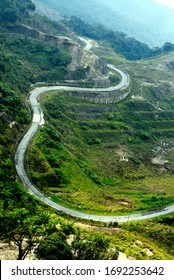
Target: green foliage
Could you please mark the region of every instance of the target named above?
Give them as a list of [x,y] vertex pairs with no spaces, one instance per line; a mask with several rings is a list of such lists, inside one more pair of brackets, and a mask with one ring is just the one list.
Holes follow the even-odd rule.
[[5,47],[7,47],[10,51],[14,52],[22,58],[22,59],[31,61],[31,62],[36,64],[36,65],[40,64],[41,67],[46,68],[58,66],[66,66],[69,62],[70,64],[70,57],[66,51],[61,49],[57,47],[51,46],[43,42],[42,42],[28,38],[23,39],[23,38],[18,37],[14,38],[13,37],[9,38],[3,43]]
[[40,243],[35,252],[37,258],[43,260],[70,260],[72,259],[72,255],[71,248],[67,243],[66,240],[66,236],[61,232],[56,232],[44,238],[43,238]]
[[124,225],[122,225],[122,227],[128,229],[130,232],[135,233],[141,234],[141,236],[153,242],[154,245],[158,246],[163,250],[168,253],[174,256],[173,244],[174,230],[173,223],[169,224],[171,223],[169,222],[173,220],[173,213],[169,216],[157,218],[157,220],[153,222],[154,221],[145,221],[140,223],[134,222],[129,223]]
[[69,234],[71,233],[72,242],[67,242],[69,236],[65,233],[63,228],[58,231],[50,235],[44,237],[35,251],[35,253],[38,259],[47,260],[95,260],[118,259],[118,251],[115,249],[110,250],[109,248],[110,242],[109,238],[103,235],[98,234],[82,235],[77,231],[74,236],[70,231],[66,232]]
[[[50,236],[56,234],[65,240],[65,235],[74,232],[72,225],[66,225],[62,224],[62,232],[59,233],[55,226],[56,222],[51,217],[50,213],[46,211],[38,205],[38,201],[28,194],[25,191],[15,180],[15,175],[13,167],[13,164],[9,158],[5,162],[1,162],[0,169],[1,180],[0,181],[0,225],[0,239],[4,242],[9,243],[14,242],[18,249],[18,254],[17,259],[23,260],[41,241],[41,237]],[[64,248],[63,247],[58,246],[58,250],[61,256]],[[66,256],[68,257],[67,251],[64,250]]]
[[21,1],[13,0],[1,0],[0,7],[0,23],[14,23],[18,20],[19,20],[22,14],[26,16],[28,16],[28,12],[31,10],[33,11],[35,8],[35,6],[31,0],[19,0]]
[[[11,64],[15,63],[21,67],[21,64],[20,60],[24,62],[24,66],[23,64],[22,67],[26,68],[25,73],[16,73],[21,74],[22,78],[26,72],[28,80],[33,83],[42,81],[46,82],[47,81],[56,81],[64,80],[65,76],[67,73],[66,66],[71,62],[71,58],[68,52],[62,49],[34,39],[26,37],[26,38],[19,36],[14,37],[9,34],[9,36],[4,35],[1,39],[3,48],[15,56],[13,57],[18,57],[18,61],[13,59],[9,60],[9,56],[5,55],[1,58]],[[10,72],[10,67],[8,67],[8,63],[6,64],[0,62],[1,67],[4,72],[6,81],[8,77],[8,68]],[[15,67],[12,65],[13,69]],[[13,77],[15,75],[12,73]]]
[[14,208],[25,208],[33,213],[35,213],[36,208],[37,204],[37,201],[28,194],[27,194],[25,190],[16,180],[16,175],[14,167],[14,162],[8,156],[7,152],[3,150],[0,151],[0,211],[1,215],[6,214],[6,211],[13,211]]
[[[29,90],[29,85],[39,80],[42,75],[44,81],[49,80],[53,81],[63,80],[66,73],[66,66],[71,60],[70,55],[65,51],[61,49],[39,41],[22,36],[13,34],[9,32],[8,28],[17,22],[30,20],[30,11],[34,11],[34,5],[30,0],[12,1],[4,1],[2,0],[0,4],[0,26],[1,30],[0,43],[0,125],[1,132],[0,139],[0,239],[4,242],[10,243],[13,242],[18,246],[18,259],[24,259],[40,241],[40,237],[49,232],[51,234],[55,231],[49,223],[50,218],[50,214],[44,211],[44,208],[40,207],[38,201],[28,194],[22,186],[17,182],[13,159],[17,143],[21,134],[30,120],[29,115],[24,102],[26,98],[26,95]],[[53,130],[48,128],[47,131],[48,144],[51,137],[56,141],[59,141],[59,137]],[[51,172],[49,170],[45,176],[45,180],[53,181]]]
[[[37,141],[37,148],[32,149],[31,153],[30,168],[36,170],[30,175],[34,183],[41,188],[46,188],[50,186],[55,189],[65,187],[69,182],[69,176],[65,173],[61,167],[61,162],[66,158],[69,160],[68,154],[61,158],[61,154],[63,149],[60,143],[60,137],[56,131],[50,125],[46,125],[41,129],[41,133]],[[38,147],[41,151],[39,154]]]
[[110,74],[109,79],[113,85],[118,84],[119,84],[120,81],[120,77],[116,75],[111,75]]
[[45,229],[45,225],[48,224],[48,220],[49,220],[48,216],[43,213],[39,215],[34,215],[28,210],[24,208],[15,208],[11,211],[6,210],[0,218],[0,228],[1,228],[0,232],[1,240],[6,241],[4,242],[10,243],[13,241],[16,246],[17,244],[18,250],[18,255],[17,259],[20,260],[24,260],[27,255],[36,245],[39,241],[40,236],[44,233]]
[[[2,43],[0,46],[0,70],[1,68],[0,75],[0,79],[3,83],[3,86],[6,87],[8,86],[12,90],[16,90],[16,91],[24,93],[28,88],[31,81],[31,73],[24,63],[22,64],[18,56],[18,59],[15,53],[10,53],[4,45],[4,48]],[[6,35],[5,34],[6,38],[8,37],[7,33]],[[12,84],[12,80],[13,82],[13,87]]]
[[[109,213],[112,215],[125,211],[155,209],[173,202],[172,188],[172,169],[168,170],[164,173],[160,170],[158,166],[152,165],[151,158],[153,157],[152,151],[156,143],[156,135],[160,132],[159,127],[162,126],[166,127],[165,122],[167,122],[169,127],[173,126],[173,121],[168,122],[172,115],[172,111],[167,112],[163,111],[156,111],[152,105],[146,101],[136,100],[128,98],[117,105],[105,104],[95,104],[69,96],[68,93],[56,93],[43,98],[45,118],[58,136],[57,140],[51,133],[47,133],[48,129],[48,124],[40,132],[35,143],[33,153],[30,154],[30,160],[31,176],[38,187],[48,193],[51,198],[55,201],[70,207],[83,211],[90,211],[90,213]],[[160,179],[160,189],[159,194],[155,195],[158,179]],[[154,119],[156,114],[158,114],[158,120]],[[46,174],[51,175],[47,181]],[[55,176],[57,176],[56,180],[52,181]]]
[[7,86],[3,85],[5,84],[0,83],[0,98],[1,108],[2,112],[8,114],[12,117],[14,118],[12,119],[18,122],[18,123],[25,124],[29,122],[29,119],[27,111],[22,105],[22,102],[18,93],[12,90]]
[[172,216],[165,216],[160,218],[159,218],[158,222],[162,224],[172,226],[173,228],[174,224],[174,217]]
[[[172,193],[173,176],[158,176],[158,168],[151,169],[148,152],[152,149],[156,137],[173,137],[172,122],[173,112],[160,111],[156,112],[152,106],[146,102],[125,101],[117,106],[110,106],[105,104],[95,105],[59,95],[46,102],[45,107],[49,112],[44,115],[50,123],[41,128],[33,147],[29,151],[29,165],[31,169],[31,178],[36,185],[56,201],[87,211],[113,214],[117,211],[127,211],[159,207],[173,202]],[[55,221],[40,203],[26,192],[16,179],[16,175],[13,160],[15,146],[25,127],[29,122],[29,116],[24,104],[24,100],[29,89],[29,84],[39,81],[63,81],[67,73],[67,66],[71,60],[70,55],[64,50],[25,36],[12,34],[5,28],[16,23],[25,22],[37,25],[38,21],[29,15],[35,8],[30,0],[14,1],[2,0],[0,4],[0,20],[1,24],[0,49],[0,131],[0,239],[5,242],[14,242],[18,247],[18,259],[24,259],[30,251],[38,245],[36,252],[36,256],[41,259],[117,259],[119,253],[114,244],[119,245],[120,250],[134,251],[134,256],[138,258],[146,257],[142,251],[133,248],[129,249],[133,243],[133,235],[141,237],[143,232],[144,236],[172,256],[173,221],[172,217],[161,218],[155,226],[152,222],[149,227],[145,224],[114,234],[115,241],[111,244],[110,239],[103,234],[87,233],[77,234],[72,225],[61,223],[61,228],[57,229]],[[152,55],[151,51],[147,46],[127,37],[123,34],[106,30],[102,27],[94,28],[77,21],[79,32],[84,35],[106,41],[117,51],[132,59],[140,58]],[[120,144],[131,150],[129,162],[119,162],[119,157],[117,153]],[[89,68],[78,68],[74,75],[75,80],[85,78]],[[163,53],[173,50],[173,45],[166,43],[163,48]],[[51,22],[47,23],[57,35],[56,29],[61,26]],[[147,94],[151,97],[155,95],[155,91],[150,87]],[[71,245],[67,241],[70,233],[74,238]],[[157,191],[157,180],[162,185],[158,195]],[[113,75],[110,79],[114,84],[118,78]],[[161,53],[161,49],[156,49],[153,54]],[[110,227],[119,226],[111,222]],[[165,172],[172,173],[172,169]],[[161,256],[159,252],[155,256]]]
[[[26,96],[29,90],[29,84],[39,81],[54,81],[63,80],[66,73],[66,66],[71,60],[70,55],[65,51],[61,49],[39,41],[40,40],[30,39],[24,36],[11,33],[8,28],[17,22],[30,20],[30,12],[34,10],[34,4],[29,0],[25,1],[1,1],[0,6],[0,26],[1,30],[0,43],[0,126],[1,133],[0,138],[0,195],[2,199],[0,206],[2,211],[12,211],[15,208],[21,209],[25,208],[28,210],[33,209],[33,214],[30,213],[32,218],[37,202],[29,196],[16,180],[16,175],[13,161],[14,153],[21,134],[29,123],[30,119],[25,102]],[[48,169],[44,177],[45,181],[53,182],[58,181],[62,183],[61,176],[52,172]],[[52,130],[48,129],[47,140],[49,146],[50,140],[50,136],[55,140],[59,141],[59,136]],[[34,17],[31,21],[34,25]],[[3,216],[8,214],[3,212]]]
[[118,252],[113,247],[111,252],[109,252],[109,247],[110,239],[106,237],[99,234],[94,234],[88,237],[84,236],[82,239],[78,234],[72,244],[72,247],[75,257],[76,260],[102,260],[111,259],[116,260],[118,257]]
[[78,80],[85,79],[87,74],[89,71],[89,66],[85,67],[77,67],[75,71],[74,72],[73,74],[72,72],[72,79],[74,80]]

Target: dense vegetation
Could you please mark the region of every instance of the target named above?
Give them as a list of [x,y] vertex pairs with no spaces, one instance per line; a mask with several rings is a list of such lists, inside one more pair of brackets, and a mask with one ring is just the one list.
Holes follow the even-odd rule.
[[[66,66],[71,62],[71,58],[67,51],[61,49],[57,47],[51,46],[43,42],[40,42],[31,38],[25,38],[22,36],[18,36],[14,37],[9,34],[9,36],[1,36],[1,41],[4,48],[8,49],[10,53],[16,56],[25,63],[24,67],[28,69],[30,74],[29,78],[31,83],[34,83],[38,81],[42,82],[43,81],[59,81],[64,80],[64,78],[67,73]],[[21,64],[19,61],[17,65],[21,66]]]
[[[20,137],[30,120],[29,114],[24,102],[29,90],[29,85],[39,80],[62,80],[66,71],[66,65],[70,62],[71,58],[69,54],[63,50],[50,46],[39,41],[10,33],[6,28],[11,24],[22,20],[21,16],[30,18],[29,11],[34,10],[34,4],[30,1],[1,1],[0,6],[0,26],[1,30],[0,41],[0,128],[1,132],[0,139],[0,192],[1,204],[0,202],[1,232],[0,239],[9,242],[14,241],[19,250],[18,259],[24,259],[31,249],[36,244],[41,232],[37,223],[40,218],[35,214],[41,211],[37,201],[27,194],[16,180],[16,176],[13,159],[16,146]],[[23,248],[24,237],[28,241],[27,245]]]
[[168,52],[174,50],[174,45],[170,43],[165,43],[163,47],[159,48],[151,49],[148,45],[138,41],[136,39],[127,37],[125,33],[119,32],[115,32],[111,30],[109,30],[104,27],[100,25],[93,25],[85,23],[84,21],[79,18],[73,16],[69,19],[67,19],[62,22],[64,22],[74,31],[79,35],[89,37],[96,40],[104,41],[108,42],[115,52],[124,56],[128,59],[130,60],[141,59],[150,57],[158,55],[162,53]]
[[[173,215],[152,222],[133,223],[126,225],[96,223],[87,230],[84,224],[83,230],[77,220],[60,213],[55,212],[27,193],[17,178],[14,166],[14,154],[20,138],[29,124],[31,117],[25,101],[31,83],[39,81],[62,81],[67,73],[67,66],[71,59],[70,54],[61,49],[23,35],[18,35],[9,31],[11,26],[18,22],[30,24],[32,28],[42,25],[42,31],[51,29],[51,33],[56,34],[56,28],[61,27],[57,32],[62,32],[62,26],[47,20],[30,14],[35,8],[31,1],[6,1],[0,3],[0,128],[1,132],[0,139],[0,241],[17,245],[16,259],[25,259],[32,251],[34,258],[43,259],[118,259],[118,251],[125,252],[128,256],[139,259],[174,259],[174,254],[171,249],[173,237]],[[45,113],[47,124],[41,128],[28,151],[28,159],[26,156],[26,166],[31,168],[28,172],[35,184],[55,201],[72,205],[71,193],[75,202],[73,206],[85,208],[94,210],[94,201],[96,196],[101,206],[98,212],[110,211],[114,204],[118,205],[119,201],[115,201],[114,186],[123,180],[126,192],[133,186],[128,183],[129,179],[134,180],[134,188],[143,175],[148,179],[149,171],[143,166],[144,160],[139,156],[131,158],[129,167],[121,163],[117,166],[118,176],[112,180],[110,174],[105,175],[114,159],[113,146],[108,146],[107,139],[111,140],[120,138],[123,143],[128,143],[133,151],[141,146],[141,153],[154,142],[158,127],[173,124],[168,122],[173,115],[173,104],[170,99],[170,112],[161,112],[158,124],[154,121],[147,131],[146,125],[150,118],[157,115],[148,103],[126,101],[117,105],[95,104],[62,94],[63,95],[53,95],[44,99]],[[156,182],[148,181],[146,187],[150,185],[153,190],[149,195],[145,193],[148,202],[151,207],[158,207],[172,201],[171,186],[173,168],[161,183],[168,187],[166,193],[154,194]],[[161,138],[166,133],[171,140],[174,132],[166,127],[161,132]],[[126,202],[131,206],[130,200],[121,200],[120,207],[125,209]],[[142,198],[138,207],[147,208],[146,202]],[[143,118],[145,108],[149,113]],[[130,116],[130,110],[134,110],[134,114]],[[86,190],[80,187],[86,185]],[[149,96],[153,95],[149,89]],[[103,158],[100,157],[103,150]],[[160,235],[156,235],[160,229]],[[131,116],[133,121],[129,121]]]
[[14,23],[21,19],[21,15],[23,17],[28,17],[30,11],[34,11],[35,10],[35,6],[31,0],[22,0],[18,1],[14,0],[1,0],[0,7],[0,23],[4,25],[4,24],[9,23]]
[[[0,163],[0,172],[1,176],[0,189],[0,240],[9,243],[14,243],[17,247],[17,259],[22,260],[26,258],[29,253],[33,252],[38,259],[109,259],[107,258],[117,259],[118,255],[117,250],[109,253],[110,242],[107,237],[94,234],[91,238],[89,234],[85,236],[85,243],[79,231],[74,227],[70,223],[66,222],[57,215],[52,212],[50,212],[34,198],[25,192],[25,191],[15,180],[15,174],[12,169],[12,162],[8,159]],[[73,234],[74,238],[71,244],[68,243],[68,237]]]
[[[29,152],[29,163],[32,179],[35,184],[56,201],[81,210],[85,211],[115,214],[125,211],[153,209],[164,206],[174,201],[173,192],[173,164],[166,164],[164,171],[158,166],[153,165],[151,160],[155,155],[155,151],[151,152],[164,140],[170,142],[173,138],[173,121],[170,122],[166,120],[173,114],[171,110],[164,112],[159,112],[150,104],[146,101],[139,101],[127,100],[117,105],[108,104],[94,104],[87,100],[79,100],[80,96],[75,94],[71,97],[67,94],[55,94],[46,98],[44,102],[48,123],[40,132],[32,148]],[[158,194],[156,191],[158,188],[157,183],[157,177],[161,182]],[[158,113],[158,120],[155,119]]]
[[[18,22],[26,21],[36,25],[42,23],[42,29],[52,28],[51,32],[55,34],[55,30],[59,25],[45,19],[31,17],[29,12],[34,10],[34,6],[31,1],[7,1],[1,1],[0,8],[1,29],[0,42],[0,126],[1,131],[0,140],[0,240],[17,246],[17,259],[25,259],[29,253],[33,252],[38,259],[78,259],[87,258],[98,259],[110,257],[116,259],[118,255],[117,251],[113,253],[108,252],[110,244],[108,239],[103,236],[93,235],[92,239],[89,234],[85,237],[87,243],[83,244],[79,230],[75,229],[53,212],[49,213],[43,205],[26,192],[16,178],[16,174],[14,166],[14,155],[16,147],[21,136],[24,131],[29,124],[30,118],[25,102],[27,93],[29,90],[29,85],[38,81],[63,81],[67,72],[66,67],[71,62],[71,56],[67,51],[40,41],[31,38],[24,35],[18,35],[10,32],[9,26]],[[75,235],[73,244],[68,244],[68,236],[71,234]],[[49,243],[49,251],[45,252],[45,247]],[[61,223],[60,231],[56,226]],[[93,241],[93,249],[89,247]],[[25,14],[25,18],[21,17]],[[37,251],[33,250],[37,247]],[[42,236],[42,243],[40,238]]]
[[[30,116],[25,103],[30,84],[39,81],[63,80],[64,76],[67,72],[66,67],[71,60],[69,53],[65,51],[34,39],[12,33],[6,28],[7,26],[4,16],[8,22],[13,21],[22,20],[21,15],[24,15],[29,18],[30,16],[28,11],[33,10],[34,6],[31,1],[6,1],[2,1],[0,5],[0,17],[2,21],[0,26],[1,30],[0,39],[0,126],[1,130],[0,141],[0,155],[1,169],[0,184],[3,192],[6,191],[12,199],[11,190],[20,186],[15,181],[15,175],[13,159],[16,146],[22,133],[23,133],[30,121]],[[7,174],[13,174],[13,176],[5,176],[6,172],[6,166],[8,166],[8,170]],[[10,191],[7,191],[7,185],[8,187]],[[16,15],[12,18],[12,14]]]

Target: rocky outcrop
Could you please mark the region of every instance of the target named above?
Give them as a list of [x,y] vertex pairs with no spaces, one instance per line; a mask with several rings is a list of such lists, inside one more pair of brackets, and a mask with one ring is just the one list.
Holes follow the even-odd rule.
[[73,72],[74,72],[80,67],[85,69],[89,68],[89,71],[86,72],[86,78],[90,79],[94,81],[95,85],[100,86],[106,86],[110,85],[110,81],[108,77],[109,70],[106,64],[99,58],[91,52],[86,50],[76,43],[75,43],[71,45],[69,49],[71,53],[72,58],[72,62],[70,64],[68,68],[69,70],[69,74],[68,76],[70,80],[72,77]]
[[62,36],[56,36],[44,33],[40,31],[34,29],[28,26],[20,24],[21,25],[15,25],[11,27],[10,26],[10,31],[27,36],[31,37],[35,39],[50,43],[50,44],[54,45],[58,45],[61,46],[61,47],[69,50],[69,49],[72,44],[76,44],[70,38]]
[[157,99],[158,97],[158,99],[162,100],[171,96],[174,96],[174,83],[172,82],[162,81],[155,87],[154,88],[154,92]]

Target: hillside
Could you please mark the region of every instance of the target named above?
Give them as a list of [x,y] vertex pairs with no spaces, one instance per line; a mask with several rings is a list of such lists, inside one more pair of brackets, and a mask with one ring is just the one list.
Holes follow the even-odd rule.
[[[58,11],[61,15],[70,17],[73,15],[78,17],[90,24],[101,24],[114,31],[124,32],[127,35],[145,43],[153,47],[161,47],[166,42],[174,43],[174,33],[173,29],[174,21],[174,11],[153,0],[121,0],[123,1],[117,0],[89,0],[85,1],[77,0],[48,0],[50,1],[42,0],[33,0],[43,12],[42,5],[44,4],[45,14],[48,6],[49,10],[49,15],[51,15],[50,8],[54,11]],[[57,19],[61,19],[59,15]]]
[[173,50],[174,50],[174,44],[168,43],[170,42],[165,42],[163,46],[160,48],[150,48],[148,45],[136,40],[137,39],[127,37],[125,33],[115,32],[111,30],[107,29],[100,25],[96,26],[94,26],[90,24],[88,24],[79,18],[73,16],[70,18],[62,20],[63,24],[64,23],[72,30],[77,34],[81,36],[83,36],[91,38],[101,42],[107,43],[115,52],[129,60],[134,60],[152,57],[158,56],[158,55],[169,52]]
[[[132,89],[127,98],[121,102],[115,102],[113,94],[105,98],[100,95],[69,92],[60,95],[56,94],[43,97],[44,111],[47,126],[40,133],[33,143],[32,151],[29,155],[29,165],[30,175],[34,183],[51,197],[55,201],[72,208],[79,209],[84,212],[115,215],[117,214],[158,208],[174,202],[173,191],[173,129],[173,93],[174,89],[173,78],[173,72],[169,70],[173,60],[173,52],[172,54],[156,59],[133,63],[125,62],[121,67],[132,75]],[[98,47],[96,52],[102,51],[102,47]],[[160,179],[160,186],[156,183]],[[52,136],[48,140],[48,135]]]
[[[173,214],[146,221],[122,224],[94,222],[90,221],[90,214],[95,213],[103,215],[125,214],[152,209],[155,210],[174,203],[173,181],[174,175],[173,156],[173,115],[174,105],[173,98],[174,88],[173,79],[174,63],[173,52],[154,58],[138,61],[130,61],[119,55],[106,42],[92,40],[88,41],[92,46],[92,50],[86,50],[84,41],[78,39],[78,35],[71,32],[66,24],[53,21],[34,13],[34,6],[31,1],[3,0],[0,5],[0,124],[1,131],[0,142],[0,253],[1,259],[27,259],[25,258],[72,260],[118,259],[124,253],[128,259],[174,259],[173,244],[174,229]],[[28,193],[17,176],[14,164],[14,155],[21,138],[31,125],[32,113],[28,103],[28,94],[31,89],[30,85],[35,83],[34,89],[43,85],[72,85],[91,88],[91,92],[75,91],[46,93],[39,98],[44,112],[45,124],[38,130],[25,155],[25,168],[30,179],[40,191],[54,201],[79,211],[84,211],[89,214],[88,220],[79,220],[52,209]],[[112,86],[120,83],[120,77],[108,69],[107,63],[113,64],[130,74],[131,80],[127,98],[118,102],[117,94],[104,92],[98,93],[92,91],[92,87]]]

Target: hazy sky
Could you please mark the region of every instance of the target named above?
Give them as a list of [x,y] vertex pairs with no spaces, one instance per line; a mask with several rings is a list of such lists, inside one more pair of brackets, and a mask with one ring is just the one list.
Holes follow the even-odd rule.
[[163,4],[173,9],[174,9],[174,0],[155,0],[155,1]]

